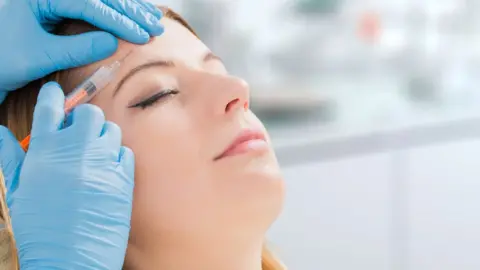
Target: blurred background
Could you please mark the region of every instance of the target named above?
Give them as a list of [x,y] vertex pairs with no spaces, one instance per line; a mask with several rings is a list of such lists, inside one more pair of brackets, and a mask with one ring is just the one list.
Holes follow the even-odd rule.
[[248,0],[150,0],[156,3],[168,5],[186,17],[209,47],[224,59],[231,73],[249,80],[252,93],[252,108],[268,127],[287,181],[287,196],[284,213],[271,229],[268,236],[277,252],[291,270],[437,270],[480,270],[480,92],[477,88],[480,84],[480,2],[476,0]]

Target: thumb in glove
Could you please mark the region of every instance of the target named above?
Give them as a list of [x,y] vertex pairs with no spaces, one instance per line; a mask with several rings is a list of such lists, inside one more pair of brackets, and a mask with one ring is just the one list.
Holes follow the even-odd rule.
[[112,35],[106,32],[96,31],[77,35],[69,36],[55,36],[51,40],[51,44],[45,47],[49,50],[45,52],[55,65],[51,65],[53,69],[48,71],[50,73],[59,70],[63,70],[85,65],[102,60],[112,55],[116,51],[118,44],[118,40]]

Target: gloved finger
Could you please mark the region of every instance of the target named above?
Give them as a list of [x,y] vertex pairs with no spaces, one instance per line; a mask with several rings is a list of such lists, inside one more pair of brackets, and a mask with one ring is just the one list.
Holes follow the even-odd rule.
[[65,96],[59,84],[55,82],[49,82],[42,87],[37,98],[37,103],[34,109],[34,113],[31,133],[32,139],[37,136],[38,136],[56,131],[60,129],[64,120],[64,106]]
[[150,39],[150,35],[135,22],[131,19],[110,7],[99,0],[67,1],[61,0],[52,0],[51,9],[56,16],[80,20],[83,20],[101,29],[111,33],[121,38],[133,43],[144,44]]
[[4,126],[0,126],[0,169],[2,170],[5,180],[5,185],[7,189],[7,204],[10,208],[11,202],[9,195],[18,187],[18,178],[20,171],[25,155],[23,150],[18,142],[11,132]]
[[146,10],[152,14],[159,20],[163,17],[163,12],[156,6],[150,2],[142,0],[132,0],[143,6]]
[[159,35],[163,33],[163,26],[159,23],[159,19],[155,16],[147,11],[144,6],[140,4],[133,0],[102,0],[105,4],[117,11],[121,14],[126,16],[134,21],[147,31],[151,36],[155,36]]
[[72,122],[70,127],[68,129],[73,133],[69,136],[81,136],[80,140],[81,139],[85,141],[92,141],[100,136],[102,132],[105,121],[105,117],[103,111],[98,107],[94,105],[90,104],[82,104],[75,108],[71,113],[72,117]]
[[129,148],[124,146],[122,146],[120,150],[119,159],[119,166],[121,166],[124,170],[124,171],[131,180],[132,178],[132,186],[133,188],[133,183],[135,168],[135,159],[133,151]]
[[[102,60],[112,55],[117,49],[118,45],[118,41],[112,34],[97,31],[71,36],[53,36],[51,44],[46,45],[48,55],[55,64],[54,68],[57,70],[62,70],[82,66]],[[55,70],[51,70],[48,72],[52,72]]]
[[122,133],[120,127],[116,124],[112,122],[108,121],[104,124],[104,125],[100,138],[104,143],[107,143],[112,154],[112,160],[118,161],[117,160],[121,146]]

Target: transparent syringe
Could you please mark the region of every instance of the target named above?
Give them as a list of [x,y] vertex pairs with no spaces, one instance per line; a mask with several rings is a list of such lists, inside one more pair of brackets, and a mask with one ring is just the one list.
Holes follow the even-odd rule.
[[[123,58],[122,60],[116,61],[111,64],[107,66],[103,66],[100,68],[92,75],[78,86],[69,94],[65,97],[65,107],[64,105],[65,114],[69,113],[73,108],[77,106],[88,102],[96,95],[102,90],[113,80],[119,69]],[[27,151],[30,141],[30,135],[29,135],[21,141],[20,144],[24,151]]]

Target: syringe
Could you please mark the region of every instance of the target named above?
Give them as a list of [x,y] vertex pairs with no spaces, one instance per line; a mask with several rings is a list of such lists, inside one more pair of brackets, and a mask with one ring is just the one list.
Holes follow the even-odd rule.
[[[111,82],[117,73],[120,67],[122,60],[116,61],[108,66],[103,66],[100,68],[92,75],[78,86],[69,94],[66,96],[65,101],[64,110],[67,115],[73,108],[77,106],[88,102]],[[21,141],[20,144],[24,151],[27,151],[30,141],[30,135],[29,135]]]

